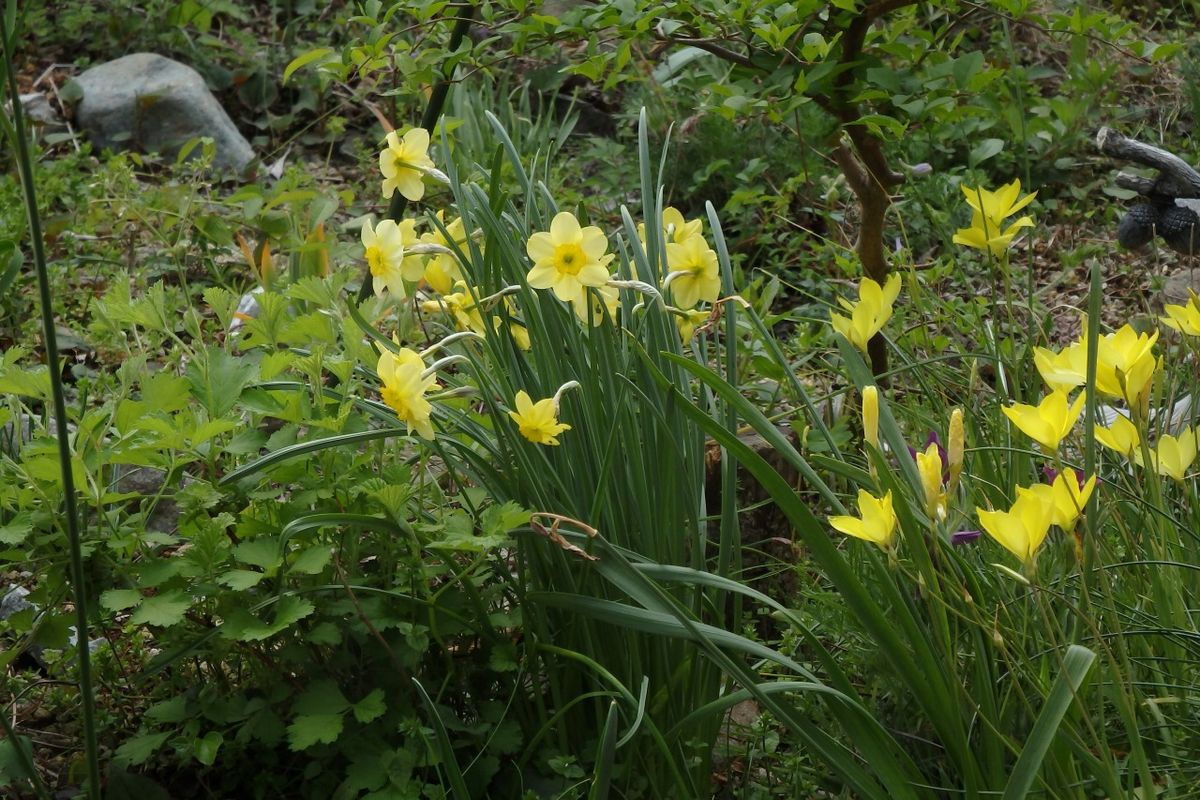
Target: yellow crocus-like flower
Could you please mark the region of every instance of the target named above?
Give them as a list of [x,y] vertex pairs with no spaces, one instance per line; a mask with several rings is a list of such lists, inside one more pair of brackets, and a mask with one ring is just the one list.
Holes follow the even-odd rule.
[[557,435],[572,428],[569,424],[559,422],[557,417],[558,411],[554,398],[547,398],[534,403],[526,392],[522,390],[517,392],[515,400],[516,410],[508,412],[510,417],[515,421],[522,436],[536,444],[554,446],[559,444]]
[[837,530],[850,536],[872,542],[886,548],[892,545],[898,518],[894,512],[892,494],[890,490],[881,498],[876,498],[864,489],[858,489],[859,517],[849,516],[833,516],[829,518],[830,525]]
[[368,264],[375,293],[378,297],[387,291],[401,299],[406,297],[405,280],[415,280],[420,278],[420,264],[405,256],[405,243],[406,229],[410,237],[415,234],[412,226],[402,227],[388,218],[374,225],[368,220],[361,229],[361,239],[364,249],[364,257]]
[[607,266],[614,256],[606,253],[608,242],[603,232],[596,226],[581,227],[575,216],[569,212],[560,212],[553,218],[549,231],[534,233],[527,242],[527,251],[534,264],[527,276],[528,285],[536,289],[551,289],[560,300],[571,302],[583,302],[586,287],[604,287],[610,276]]
[[432,440],[434,436],[430,417],[432,406],[425,398],[425,394],[437,385],[434,375],[424,376],[426,367],[420,355],[407,348],[403,348],[396,354],[386,350],[381,353],[376,370],[382,383],[381,394],[383,400],[407,426],[409,433],[415,431],[425,439]]
[[1012,240],[1022,228],[1032,226],[1034,221],[1028,216],[1022,216],[1005,229],[1003,224],[1005,219],[1027,206],[1036,196],[1036,192],[1019,199],[1020,193],[1020,180],[1015,180],[994,192],[979,188],[961,187],[969,205],[974,210],[970,227],[958,230],[952,239],[955,243],[987,251],[996,256],[1004,255]]
[[864,441],[875,450],[879,449],[878,429],[879,425],[879,409],[878,390],[875,385],[864,387],[862,394],[862,420],[864,435]]
[[1026,566],[1031,565],[1038,549],[1046,537],[1054,516],[1053,505],[1047,496],[1039,492],[1019,492],[1017,498],[1008,511],[988,510],[981,508],[976,509],[981,526],[994,539],[1012,553]]
[[1164,311],[1168,315],[1159,319],[1163,324],[1182,333],[1192,336],[1200,336],[1200,297],[1189,287],[1189,302],[1185,305],[1164,305]]
[[849,317],[831,311],[831,323],[836,331],[850,340],[853,345],[863,352],[867,351],[867,342],[881,330],[891,316],[894,302],[900,291],[900,275],[892,274],[882,287],[871,278],[864,278],[859,285],[859,301],[853,304],[840,297],[839,304],[850,313]]
[[720,289],[719,265],[716,253],[708,245],[702,236],[693,236],[680,243],[671,242],[666,245],[668,264],[672,272],[668,278],[671,292],[676,304],[682,308],[692,308],[702,301],[712,303],[717,299]]
[[1057,353],[1046,348],[1038,347],[1033,351],[1035,364],[1044,381],[1051,389],[1069,392],[1073,389],[1086,383],[1087,375],[1087,353],[1086,340],[1079,340]]
[[965,436],[963,414],[961,408],[954,408],[951,414],[948,431],[947,459],[948,463],[948,492],[952,493],[956,487],[963,468],[965,447]]
[[[441,253],[430,258],[425,266],[423,277],[430,287],[442,295],[451,292],[455,284],[466,279],[457,257],[452,253]],[[465,254],[467,250],[468,237],[462,218],[457,218],[445,226],[446,235],[437,227],[421,236],[421,242],[449,248],[452,244]],[[439,222],[444,222],[444,212],[440,210],[436,214]]]
[[405,198],[411,201],[419,201],[423,196],[425,188],[422,178],[426,170],[432,169],[434,165],[427,153],[430,141],[429,132],[422,128],[412,128],[402,138],[393,131],[387,134],[385,149],[380,152],[380,168],[384,178],[382,189],[384,198],[391,198],[397,188]]
[[1092,476],[1081,487],[1078,478],[1072,469],[1059,472],[1052,484],[1037,484],[1031,487],[1017,487],[1018,495],[1031,492],[1050,504],[1051,524],[1056,525],[1066,533],[1073,530],[1096,485],[1096,476]]
[[931,443],[924,452],[917,452],[915,456],[917,468],[921,481],[925,502],[926,511],[932,519],[939,519],[945,516],[945,495],[943,491],[943,464],[937,443]]
[[1012,422],[1024,433],[1050,452],[1056,451],[1061,441],[1073,428],[1083,410],[1085,397],[1082,392],[1070,406],[1066,392],[1056,391],[1045,396],[1038,405],[1016,404],[1002,409]]
[[1103,394],[1124,400],[1131,406],[1147,400],[1154,375],[1160,364],[1152,351],[1159,335],[1158,330],[1151,334],[1138,334],[1128,323],[1115,332],[1099,338],[1097,362],[1096,388]]
[[1140,451],[1141,439],[1138,429],[1128,417],[1118,414],[1109,427],[1096,426],[1095,431],[1096,441],[1107,447],[1140,464],[1142,459]]
[[1195,428],[1187,428],[1179,436],[1165,435],[1160,436],[1155,448],[1151,453],[1151,460],[1157,473],[1180,482],[1184,480],[1189,469],[1197,457],[1197,437]]

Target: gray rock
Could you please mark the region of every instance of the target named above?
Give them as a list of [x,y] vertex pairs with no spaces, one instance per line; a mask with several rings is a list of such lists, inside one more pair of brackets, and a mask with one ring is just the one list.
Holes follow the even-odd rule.
[[65,122],[49,101],[48,97],[40,93],[20,94],[20,100],[26,117],[36,124],[53,129],[65,128]]
[[[113,490],[122,493],[135,493],[151,499],[163,492],[168,477],[165,471],[154,467],[115,465]],[[177,532],[181,511],[174,499],[174,493],[170,492],[163,495],[154,505],[144,523],[146,530],[164,533],[173,534]],[[191,476],[183,475],[180,480],[180,488],[185,487],[192,482]]]
[[254,152],[208,89],[202,76],[191,67],[153,53],[136,53],[90,68],[75,79],[83,95],[75,112],[76,121],[91,137],[97,148],[121,148],[132,147],[174,155],[184,143],[196,137],[211,137],[216,144],[215,168],[241,170],[254,159]]
[[20,612],[33,607],[25,598],[29,595],[29,591],[23,587],[16,585],[10,585],[0,601],[0,620],[6,620]]
[[1164,303],[1175,304],[1186,304],[1189,300],[1189,288],[1200,294],[1200,269],[1183,268],[1169,276],[1162,290],[1162,299]]

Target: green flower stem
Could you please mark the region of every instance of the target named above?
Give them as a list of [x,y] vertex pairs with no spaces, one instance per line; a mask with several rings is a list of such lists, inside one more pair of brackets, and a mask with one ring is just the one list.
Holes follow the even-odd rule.
[[64,512],[69,544],[71,580],[76,615],[76,639],[84,739],[88,768],[88,798],[99,800],[101,784],[90,659],[87,592],[84,583],[84,569],[69,436],[49,281],[33,176],[32,161],[25,135],[25,121],[13,70],[8,14],[0,13],[0,41],[3,47],[8,88],[12,104],[12,131],[28,220],[33,258],[38,279],[44,342],[52,395],[64,496]]
[[[453,69],[447,69],[433,90],[421,121],[420,126],[431,133],[440,118],[453,77]],[[474,3],[470,3],[460,11],[448,45],[448,51],[453,54],[460,47],[473,20],[476,10]],[[397,190],[392,197],[387,214],[388,218],[397,222],[401,221],[409,201]],[[359,304],[370,297],[373,291],[372,277],[368,269],[364,275],[358,297]]]

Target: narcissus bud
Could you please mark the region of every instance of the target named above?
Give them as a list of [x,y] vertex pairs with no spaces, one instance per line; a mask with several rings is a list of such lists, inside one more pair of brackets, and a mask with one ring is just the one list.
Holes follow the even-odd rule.
[[965,440],[963,417],[961,409],[956,408],[952,411],[949,425],[947,459],[948,457],[948,493],[953,494],[963,467]]

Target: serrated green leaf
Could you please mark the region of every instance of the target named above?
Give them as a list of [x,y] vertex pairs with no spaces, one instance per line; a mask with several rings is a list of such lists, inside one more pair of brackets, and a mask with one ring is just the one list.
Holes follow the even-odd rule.
[[132,624],[146,624],[164,627],[172,626],[183,620],[185,613],[193,602],[192,598],[181,590],[174,590],[145,599],[129,619]]
[[272,572],[279,566],[281,559],[278,542],[268,537],[262,537],[243,542],[234,547],[233,554],[239,562],[259,567],[268,572]]
[[248,611],[240,608],[230,613],[222,627],[222,635],[241,641],[259,641],[274,636],[312,613],[316,609],[311,602],[291,595],[286,595],[276,604],[275,617],[270,623],[260,620]]
[[216,578],[217,582],[227,587],[236,591],[242,591],[250,588],[256,585],[266,577],[265,573],[248,570],[235,569],[224,573]]
[[287,728],[290,748],[295,751],[303,750],[319,743],[330,744],[336,741],[343,729],[343,719],[341,714],[301,715]]
[[135,606],[143,600],[143,595],[136,589],[112,589],[104,592],[99,596],[101,607],[111,611],[118,611]]
[[33,528],[31,512],[22,512],[14,517],[9,523],[0,527],[0,544],[12,546],[20,544],[29,536]]
[[198,352],[186,369],[186,378],[190,385],[194,396],[199,400],[212,418],[220,417],[233,408],[242,391],[252,379],[258,369],[254,363],[231,355],[220,348],[209,347]]
[[133,766],[140,765],[149,759],[165,742],[170,734],[166,732],[148,734],[141,734],[130,739],[117,748],[115,755],[117,760],[121,763]]
[[314,682],[296,701],[293,707],[294,714],[302,715],[323,715],[340,714],[351,708],[351,704],[334,681],[323,679]]
[[384,714],[386,710],[385,695],[383,689],[376,688],[352,707],[355,718],[361,723],[368,723]]
[[329,547],[318,546],[308,548],[299,552],[293,561],[289,571],[293,573],[313,575],[318,574],[323,571],[330,561],[332,553]]

